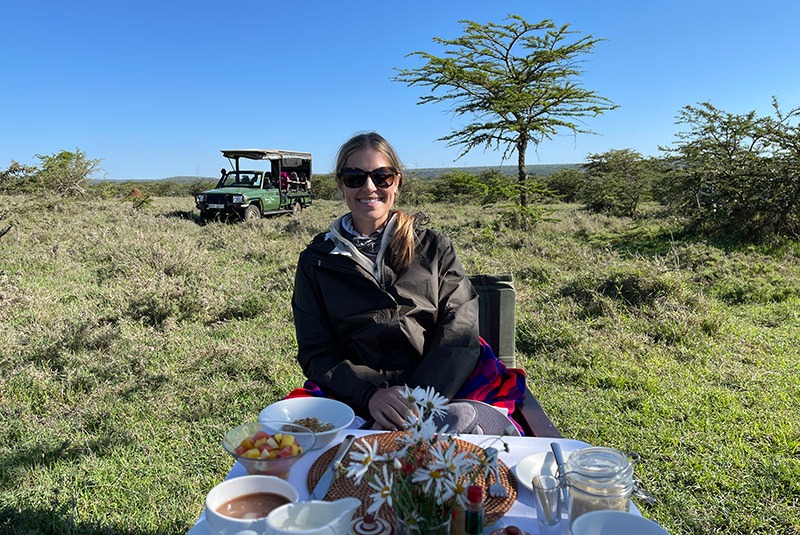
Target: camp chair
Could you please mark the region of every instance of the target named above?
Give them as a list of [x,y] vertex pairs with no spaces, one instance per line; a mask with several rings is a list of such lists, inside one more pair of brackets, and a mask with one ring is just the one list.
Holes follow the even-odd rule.
[[[492,275],[482,274],[469,277],[479,297],[479,334],[492,348],[497,356],[510,368],[516,367],[515,348],[515,291],[512,274]],[[526,386],[524,403],[511,416],[521,427],[526,436],[563,438],[561,434]]]

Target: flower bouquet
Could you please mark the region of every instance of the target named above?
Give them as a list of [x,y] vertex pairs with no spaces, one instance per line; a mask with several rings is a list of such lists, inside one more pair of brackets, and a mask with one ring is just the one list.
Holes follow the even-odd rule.
[[449,533],[450,523],[455,506],[466,502],[466,491],[486,466],[488,460],[471,452],[460,451],[453,437],[446,434],[447,428],[436,429],[435,418],[446,414],[448,400],[430,388],[406,388],[404,392],[409,409],[406,419],[406,428],[399,436],[396,450],[380,455],[377,441],[361,440],[350,455],[351,461],[344,473],[358,484],[364,479],[374,492],[369,497],[371,501],[366,513],[374,514],[385,504],[395,509],[398,525],[398,533]]

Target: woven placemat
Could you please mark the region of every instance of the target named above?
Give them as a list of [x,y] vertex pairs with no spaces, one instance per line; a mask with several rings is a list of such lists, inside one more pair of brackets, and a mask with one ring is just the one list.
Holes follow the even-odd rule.
[[[517,497],[517,482],[512,472],[504,462],[498,458],[500,481],[507,490],[507,497],[497,497],[489,495],[488,490],[489,485],[494,482],[491,475],[488,482],[481,474],[475,482],[484,488],[484,524],[489,525],[495,522],[507,512]],[[365,515],[370,502],[369,495],[375,492],[364,480],[357,486],[351,478],[341,475],[336,477],[324,498],[327,501],[334,501],[346,497],[357,497],[363,502],[354,517]],[[378,433],[360,437],[349,450],[353,452],[357,442],[363,441],[378,442],[377,453],[382,454],[397,450],[397,439],[402,431],[387,433]],[[326,451],[316,460],[310,469],[307,478],[309,493],[322,476],[332,460],[338,447],[338,443]],[[485,455],[484,450],[478,446],[454,437],[458,452],[470,452],[482,459]],[[393,526],[395,522],[395,513],[393,509],[384,504],[378,512],[378,516],[385,519]],[[341,463],[346,466],[350,463],[349,453]]]

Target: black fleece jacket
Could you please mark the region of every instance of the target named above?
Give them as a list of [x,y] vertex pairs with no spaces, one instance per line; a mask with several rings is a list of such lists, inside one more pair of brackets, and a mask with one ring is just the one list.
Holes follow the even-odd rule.
[[320,385],[327,393],[351,406],[361,416],[368,416],[368,401],[378,387],[406,384],[410,386],[432,386],[442,395],[452,398],[475,367],[479,354],[478,329],[478,298],[456,254],[449,238],[436,230],[416,229],[417,245],[413,262],[407,270],[397,273],[379,257],[376,265],[343,246],[344,241],[336,230],[338,220],[329,232],[318,235],[299,257],[292,303],[298,344],[298,360],[306,376]]

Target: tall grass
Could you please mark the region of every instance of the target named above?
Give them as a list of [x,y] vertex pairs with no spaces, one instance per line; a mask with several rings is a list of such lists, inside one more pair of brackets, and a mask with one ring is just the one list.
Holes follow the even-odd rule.
[[[344,209],[341,203],[320,200],[298,217],[277,217],[244,224],[199,226],[190,198],[158,198],[140,209],[111,199],[58,204],[15,197],[0,197],[15,227],[0,240],[0,437],[0,531],[11,533],[184,533],[202,511],[204,494],[225,476],[232,463],[218,444],[226,429],[257,417],[258,411],[303,381],[294,357],[296,349],[290,305],[296,255]],[[469,206],[427,205],[432,225],[452,236],[468,272],[514,272],[517,291],[517,349],[531,389],[565,436],[642,455],[635,471],[658,500],[657,505],[636,504],[673,533],[800,533],[800,428],[798,420],[800,340],[800,266],[797,242],[738,248],[692,239],[654,215],[635,220],[589,215],[570,205],[556,206],[555,219],[525,233],[504,228],[493,211]]]

